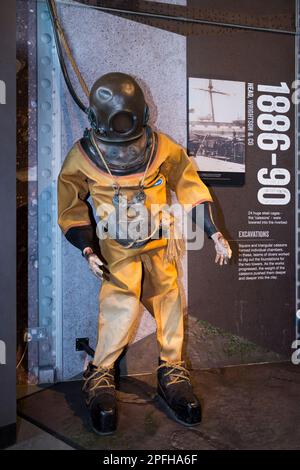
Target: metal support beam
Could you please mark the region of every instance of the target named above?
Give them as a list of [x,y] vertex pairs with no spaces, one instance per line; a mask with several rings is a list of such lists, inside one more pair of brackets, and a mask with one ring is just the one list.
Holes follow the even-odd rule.
[[43,377],[46,377],[45,370],[49,370],[49,381],[53,380],[55,370],[59,379],[61,371],[62,357],[62,346],[61,342],[62,334],[61,264],[61,235],[57,223],[57,195],[56,187],[57,177],[61,163],[60,100],[60,75],[50,18],[45,1],[39,1],[37,9],[37,61],[38,75],[37,79],[38,105],[38,231],[39,307],[39,326],[47,329],[48,334],[46,339],[40,343],[39,354],[39,369],[43,371]]

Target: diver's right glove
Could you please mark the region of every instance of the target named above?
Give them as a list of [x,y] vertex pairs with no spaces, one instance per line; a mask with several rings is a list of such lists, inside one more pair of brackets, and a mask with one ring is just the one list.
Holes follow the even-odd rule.
[[87,247],[83,250],[83,254],[87,261],[89,266],[89,268],[96,277],[102,280],[103,278],[103,272],[101,268],[100,270],[100,266],[103,266],[103,263],[97,255],[97,254],[93,252],[92,248],[88,247]]

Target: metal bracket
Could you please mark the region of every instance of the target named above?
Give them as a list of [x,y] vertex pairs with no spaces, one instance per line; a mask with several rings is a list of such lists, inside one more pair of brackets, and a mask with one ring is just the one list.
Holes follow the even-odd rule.
[[76,338],[76,351],[84,351],[89,355],[92,357],[94,357],[95,351],[90,347],[89,342],[89,338]]
[[47,328],[43,327],[37,327],[35,328],[30,328],[26,329],[24,337],[24,340],[27,342],[34,342],[48,340],[48,333]]

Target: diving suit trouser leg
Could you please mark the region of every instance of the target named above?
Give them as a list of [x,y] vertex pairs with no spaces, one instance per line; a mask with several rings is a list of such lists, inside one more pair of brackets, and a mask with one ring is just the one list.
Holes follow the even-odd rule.
[[139,257],[135,257],[121,263],[113,273],[113,279],[109,280],[104,280],[100,291],[99,304],[98,341],[93,362],[94,366],[109,367],[113,365],[128,343],[131,337],[137,321],[140,311],[140,298],[142,274],[142,264]]
[[166,249],[162,248],[148,253],[142,256],[144,274],[141,300],[143,304],[154,317],[157,325],[157,339],[159,346],[161,360],[169,362],[176,362],[181,360],[184,335],[183,312],[181,295],[178,283],[178,275],[175,263],[168,262],[165,258]]

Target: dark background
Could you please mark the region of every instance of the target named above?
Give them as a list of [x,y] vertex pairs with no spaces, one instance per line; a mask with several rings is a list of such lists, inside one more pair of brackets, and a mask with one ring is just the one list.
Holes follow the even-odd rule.
[[16,34],[15,25],[15,0],[2,0],[0,4],[0,29],[1,33],[0,48],[0,79],[6,81],[6,105],[0,105],[0,137],[1,145],[0,168],[0,212],[1,228],[0,261],[0,339],[6,343],[6,365],[0,365],[0,385],[1,389],[0,412],[0,446],[7,445],[14,439],[14,424],[16,420],[16,339],[16,291],[15,287],[16,281],[16,271],[15,264],[16,254],[15,250],[16,230],[16,194],[15,185],[16,177],[15,173],[16,169],[15,103],[15,80],[16,76],[15,63],[15,38]]

